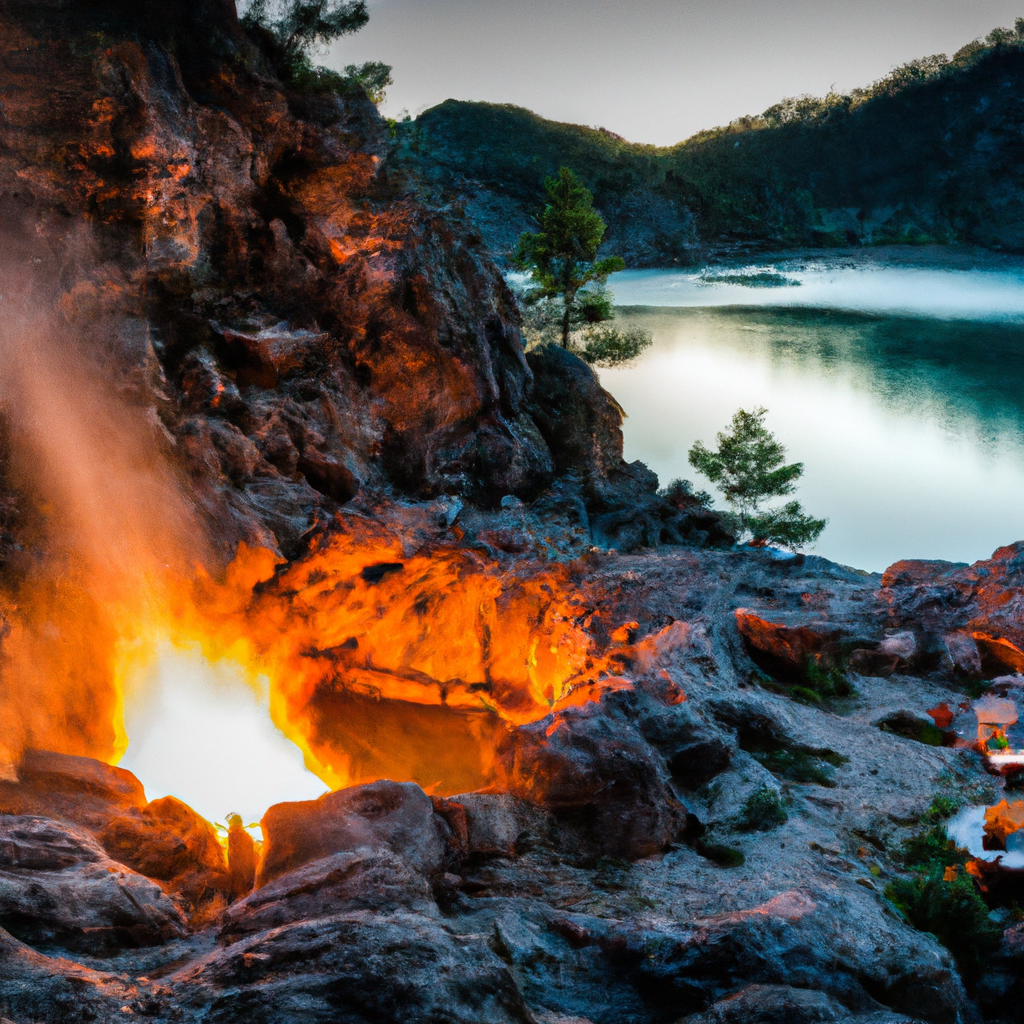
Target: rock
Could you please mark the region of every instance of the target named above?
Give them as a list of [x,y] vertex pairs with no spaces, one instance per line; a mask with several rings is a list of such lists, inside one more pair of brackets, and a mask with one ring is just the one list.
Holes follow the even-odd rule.
[[520,836],[526,827],[530,815],[520,800],[508,793],[468,793],[454,798],[464,809],[467,827],[467,852],[474,855],[515,857]]
[[261,821],[264,837],[264,845],[255,885],[259,890],[279,876],[320,858],[365,847],[373,849],[387,848],[405,860],[415,870],[426,874],[442,868],[446,849],[440,820],[436,819],[430,799],[416,784],[383,781],[330,793],[314,801],[276,804],[268,810]]
[[268,931],[292,922],[317,919],[355,910],[393,911],[401,908],[429,913],[433,905],[427,879],[389,849],[362,847],[358,850],[338,853],[312,861],[278,876],[230,907],[223,916],[219,933],[222,939],[236,941],[246,935]]
[[121,1008],[127,1006],[133,1013],[145,1009],[151,1013],[161,1008],[160,1002],[143,993],[123,975],[119,976],[82,966],[65,958],[45,956],[22,943],[0,927],[0,1012],[14,1023],[58,1021],[62,1024],[90,1024],[95,1021],[112,1022],[124,1019]]
[[[574,354],[553,344],[531,351],[527,357],[535,379],[529,412],[552,454],[555,475],[573,475],[579,482],[593,545],[625,552],[666,543],[731,543],[733,538],[724,531],[719,517],[705,509],[684,508],[658,493],[658,477],[641,462],[627,463],[623,456],[622,409],[599,383],[593,370]],[[565,497],[554,499],[565,509]],[[577,521],[584,518],[576,511]]]
[[231,881],[222,849],[213,826],[180,800],[171,796],[153,801],[136,813],[110,818],[97,837],[110,856],[152,879],[165,883],[167,890],[179,898],[191,917],[201,910],[208,916],[223,908],[231,891]]
[[229,826],[227,851],[232,897],[238,899],[250,893],[254,887],[257,864],[257,852],[255,843],[252,837],[242,824],[241,819],[238,815],[231,815],[228,822]]
[[645,740],[622,714],[613,713],[606,705],[592,704],[567,710],[511,732],[497,750],[501,786],[518,797],[553,811],[570,828],[577,831],[584,852],[632,858],[647,856],[665,848],[682,826],[684,813],[665,784],[664,769]]
[[931,746],[941,746],[943,742],[943,732],[927,712],[904,709],[899,709],[888,713],[871,723],[884,731]]
[[954,631],[946,634],[944,640],[948,657],[953,668],[960,673],[970,678],[979,678],[982,673],[982,668],[980,654],[973,636],[963,631]]
[[780,674],[791,679],[802,679],[809,664],[821,663],[830,664],[837,660],[840,631],[833,623],[825,621],[799,621],[792,623],[767,619],[746,608],[737,608],[734,614],[737,627],[755,661],[772,674]]
[[[282,1024],[329,1024],[340,1019],[418,1024],[531,1024],[532,1019],[508,968],[490,948],[486,936],[450,932],[437,915],[398,910],[349,911],[318,919],[301,920],[237,941],[164,980],[181,1015],[196,1020],[214,1004],[230,1007],[222,1012],[221,1020],[264,1020]],[[234,993],[222,1002],[222,993]]]
[[849,1020],[849,1014],[845,1007],[823,992],[796,988],[784,985],[750,985],[716,1003],[706,1011],[683,1018],[678,1024],[814,1024]]
[[19,939],[33,945],[54,946],[96,954],[126,948],[161,944],[184,934],[184,921],[177,907],[155,883],[109,859],[95,840],[84,831],[43,817],[0,815],[0,926]]
[[17,782],[0,781],[0,814],[23,815],[30,814],[47,816],[91,828],[102,828],[111,816],[145,807],[146,801],[142,785],[130,772],[90,758],[29,749],[24,752],[17,767]]
[[940,560],[901,560],[888,567],[883,574],[881,584],[883,588],[889,588],[907,586],[919,587],[935,583],[954,570],[964,567],[964,563],[956,563]]
[[697,790],[729,766],[734,746],[713,725],[708,723],[693,709],[683,705],[659,714],[645,717],[641,725],[645,739],[664,757],[673,782],[684,790]]
[[[751,984],[809,989],[829,996],[829,1002],[805,998],[806,1013],[828,1012],[835,1000],[857,1014],[877,1009],[879,1003],[896,1011],[913,1014],[936,1024],[956,1024],[977,1019],[949,955],[933,941],[884,914],[879,904],[854,892],[854,885],[842,891],[798,890],[783,892],[755,908],[693,922],[660,949],[650,933],[630,935],[615,959],[621,962],[647,948],[654,954],[638,968],[653,990],[671,985],[680,993],[679,1003],[701,1003],[721,987],[734,988],[736,976]],[[842,954],[836,960],[828,933],[836,911],[845,904],[842,915],[847,921],[851,912],[864,923],[864,932],[844,934],[839,944]],[[614,939],[609,935],[602,940],[606,947]]]

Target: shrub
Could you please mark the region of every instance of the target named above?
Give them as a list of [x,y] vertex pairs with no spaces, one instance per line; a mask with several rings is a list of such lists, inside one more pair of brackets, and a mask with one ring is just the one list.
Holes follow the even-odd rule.
[[766,768],[776,776],[796,783],[809,783],[831,788],[836,785],[832,768],[847,763],[849,759],[844,756],[826,748],[782,747],[770,750],[751,750],[750,753]]
[[740,850],[718,843],[700,840],[695,843],[695,848],[699,854],[719,866],[728,868],[742,866],[745,862],[745,856]]
[[711,508],[714,499],[707,491],[701,490],[694,491],[692,481],[677,478],[670,482],[666,487],[659,490],[659,495],[680,506],[686,506],[695,504],[705,508]]
[[756,790],[746,801],[740,813],[740,828],[747,831],[768,831],[788,821],[788,815],[777,792],[773,789],[765,785]]
[[979,893],[973,879],[961,869],[954,868],[940,875],[937,871],[907,879],[898,879],[886,887],[885,895],[909,922],[919,930],[931,933],[952,953],[963,973],[969,977],[977,975],[984,959],[998,948],[1001,930],[989,920],[989,909]]
[[807,662],[805,670],[807,688],[813,692],[819,700],[823,698],[843,698],[856,695],[856,691],[843,672],[836,668],[825,666],[814,660]]

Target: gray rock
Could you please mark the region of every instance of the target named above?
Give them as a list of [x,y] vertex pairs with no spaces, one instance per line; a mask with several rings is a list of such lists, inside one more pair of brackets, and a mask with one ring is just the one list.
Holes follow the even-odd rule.
[[391,849],[417,871],[427,873],[441,870],[447,850],[441,820],[435,816],[430,798],[416,784],[382,781],[326,794],[318,800],[277,804],[268,809],[261,822],[265,842],[256,880],[257,890],[283,874],[317,859],[363,847]]
[[96,841],[84,831],[42,817],[0,815],[0,926],[19,939],[33,945],[60,947],[94,953],[106,950],[162,944],[185,933],[185,922],[176,904],[153,882],[108,858]]

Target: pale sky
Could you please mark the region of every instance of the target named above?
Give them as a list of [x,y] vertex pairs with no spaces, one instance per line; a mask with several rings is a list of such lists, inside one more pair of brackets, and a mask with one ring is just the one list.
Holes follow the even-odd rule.
[[1024,15],[1024,0],[851,0],[845,3],[799,0],[543,0],[370,0],[371,21],[359,34],[338,41],[324,62],[335,67],[377,59],[393,65],[395,83],[382,110],[393,117],[404,108],[414,115],[448,98],[516,103],[551,119],[605,127],[633,141],[672,145],[699,130],[726,123],[740,115],[758,113],[787,95],[825,94],[833,84],[840,92],[868,84],[911,58],[954,51],[972,39]]

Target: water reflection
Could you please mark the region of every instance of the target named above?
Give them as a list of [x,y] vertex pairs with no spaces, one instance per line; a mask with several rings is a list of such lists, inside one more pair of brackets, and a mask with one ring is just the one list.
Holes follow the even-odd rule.
[[[1024,537],[1024,323],[966,321],[859,314],[832,309],[700,308],[622,308],[620,316],[653,332],[656,344],[635,367],[600,372],[602,381],[626,410],[626,456],[647,462],[665,483],[678,476],[698,480],[685,455],[696,438],[710,442],[738,407],[768,406],[768,424],[807,469],[798,495],[810,512],[831,519],[815,550],[834,560],[876,572],[905,556],[970,561],[988,556],[999,545]],[[801,289],[747,289],[747,293],[791,294]],[[630,293],[617,283],[617,298]],[[1024,310],[1024,289],[1016,290]]]

